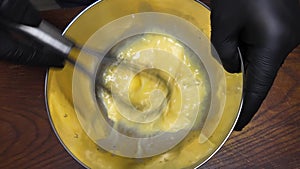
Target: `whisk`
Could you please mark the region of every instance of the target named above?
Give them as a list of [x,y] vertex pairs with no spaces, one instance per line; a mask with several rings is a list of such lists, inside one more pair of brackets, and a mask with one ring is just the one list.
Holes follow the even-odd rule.
[[[63,54],[65,57],[64,59],[76,68],[78,69],[90,78],[93,78],[93,72],[88,71],[86,67],[75,59],[73,59],[77,57],[72,56],[72,50],[76,50],[84,53],[92,57],[101,58],[101,62],[99,66],[99,69],[107,68],[107,65],[112,65],[113,63],[120,62],[124,63],[123,59],[118,61],[113,52],[109,52],[105,55],[103,52],[92,49],[85,46],[80,45],[76,43],[70,39],[62,35],[61,31],[46,21],[42,20],[38,27],[36,27],[20,24],[14,23],[0,17],[0,23],[23,35],[27,36],[44,44],[50,47]],[[161,82],[165,83],[167,88],[167,92],[165,98],[158,107],[152,109],[152,111],[159,112],[164,108],[169,101],[172,92],[172,88],[166,79],[165,79],[158,74],[154,74],[148,73],[147,76],[151,78],[158,78]],[[145,67],[145,65],[128,63],[126,61],[126,69],[135,72]],[[97,80],[97,86],[104,90],[108,93],[112,94],[111,89],[104,85],[102,80]],[[114,95],[118,95],[118,93],[114,93]],[[114,51],[113,49],[109,51]]]

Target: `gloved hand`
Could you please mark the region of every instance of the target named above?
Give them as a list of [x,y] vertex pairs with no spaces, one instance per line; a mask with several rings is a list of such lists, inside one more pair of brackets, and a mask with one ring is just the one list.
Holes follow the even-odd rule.
[[241,64],[239,60],[238,51],[238,47],[240,48],[243,62],[245,66],[245,72],[244,101],[240,116],[234,130],[240,130],[249,123],[251,119],[258,110],[269,90],[276,76],[277,72],[288,54],[300,43],[300,9],[298,0],[213,0],[211,6],[212,8],[211,15],[212,35],[211,40],[219,55],[225,69],[230,72],[239,72]]
[[[12,31],[7,27],[0,23],[0,60],[6,60],[15,63],[29,65],[46,66],[63,67],[64,65],[65,56],[61,53],[51,48],[31,39],[18,35],[17,32]],[[0,0],[0,19],[2,23],[7,21],[25,25],[37,27],[40,23],[41,19],[37,11],[28,0]]]

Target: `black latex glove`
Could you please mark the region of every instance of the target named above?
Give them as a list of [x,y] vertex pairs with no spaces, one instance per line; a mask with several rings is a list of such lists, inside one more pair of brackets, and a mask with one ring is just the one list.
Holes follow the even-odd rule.
[[60,6],[65,8],[66,7],[71,7],[84,6],[89,5],[97,0],[56,0],[56,1]]
[[[15,32],[11,30],[7,27],[0,23],[0,60],[5,60],[13,62],[13,63],[29,65],[45,66],[64,67],[64,60],[65,56],[51,48],[44,45],[40,43],[19,35]],[[37,11],[28,0],[0,0],[0,18],[2,22],[7,21],[25,25],[37,27],[40,23],[41,19]]]
[[230,72],[239,72],[241,68],[239,60],[237,46],[241,49],[242,56],[245,67],[245,89],[244,102],[239,119],[234,130],[240,130],[249,123],[251,119],[257,111],[267,94],[276,76],[277,72],[288,54],[300,43],[300,9],[298,0],[212,0],[211,22],[212,26],[212,42],[218,53],[225,69]]

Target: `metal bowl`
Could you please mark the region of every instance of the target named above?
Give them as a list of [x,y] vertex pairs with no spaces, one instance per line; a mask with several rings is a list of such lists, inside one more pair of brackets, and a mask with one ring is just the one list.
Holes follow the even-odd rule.
[[[201,166],[219,150],[229,136],[238,117],[242,102],[243,74],[230,74],[225,71],[216,56],[217,55],[210,43],[210,11],[206,6],[199,2],[191,0],[185,1],[175,0],[138,0],[105,0],[96,2],[79,14],[65,30],[64,35],[69,37],[86,47],[100,51],[106,56],[89,56],[83,52],[73,51],[72,57],[79,64],[80,68],[84,67],[85,73],[75,65],[67,63],[62,70],[49,69],[46,79],[46,103],[50,121],[57,136],[64,147],[77,161],[87,168],[193,168]],[[205,98],[193,97],[192,101],[186,93],[193,93],[197,96],[201,90],[187,90],[181,89],[181,96],[191,100],[184,103],[188,114],[194,114],[187,128],[175,130],[160,131],[144,136],[131,134],[124,136],[109,120],[103,111],[105,106],[97,101],[97,77],[105,65],[104,60],[118,44],[122,44],[127,39],[133,39],[145,35],[152,34],[174,38],[181,44],[195,53],[196,58],[194,62],[202,66],[207,81]],[[154,63],[151,68],[158,69],[154,65],[164,65],[160,69],[172,64],[165,59],[153,58],[160,61]],[[197,110],[191,109],[192,105],[197,105]],[[152,50],[161,52],[160,46],[157,50]],[[137,70],[135,75],[143,70]],[[123,115],[128,117],[133,115]]]

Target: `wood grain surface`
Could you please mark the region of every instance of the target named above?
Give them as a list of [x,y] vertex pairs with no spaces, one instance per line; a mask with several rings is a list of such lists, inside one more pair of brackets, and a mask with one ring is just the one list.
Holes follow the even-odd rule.
[[[78,163],[67,153],[59,142],[54,133],[49,122],[46,110],[44,98],[44,83],[46,72],[46,68],[20,66],[4,62],[0,62],[0,169],[21,169],[25,168],[36,169],[79,169],[84,168]],[[300,168],[300,73],[300,45],[294,51],[290,53],[279,72],[272,88],[266,99],[251,123],[242,132],[233,132],[229,139],[216,155],[200,168],[226,168],[230,169],[251,168],[255,169],[260,168],[270,168],[289,169]],[[47,11],[42,13],[43,17],[61,29],[65,28],[74,16],[80,12],[83,8],[74,8],[72,9],[63,9],[52,11]]]

